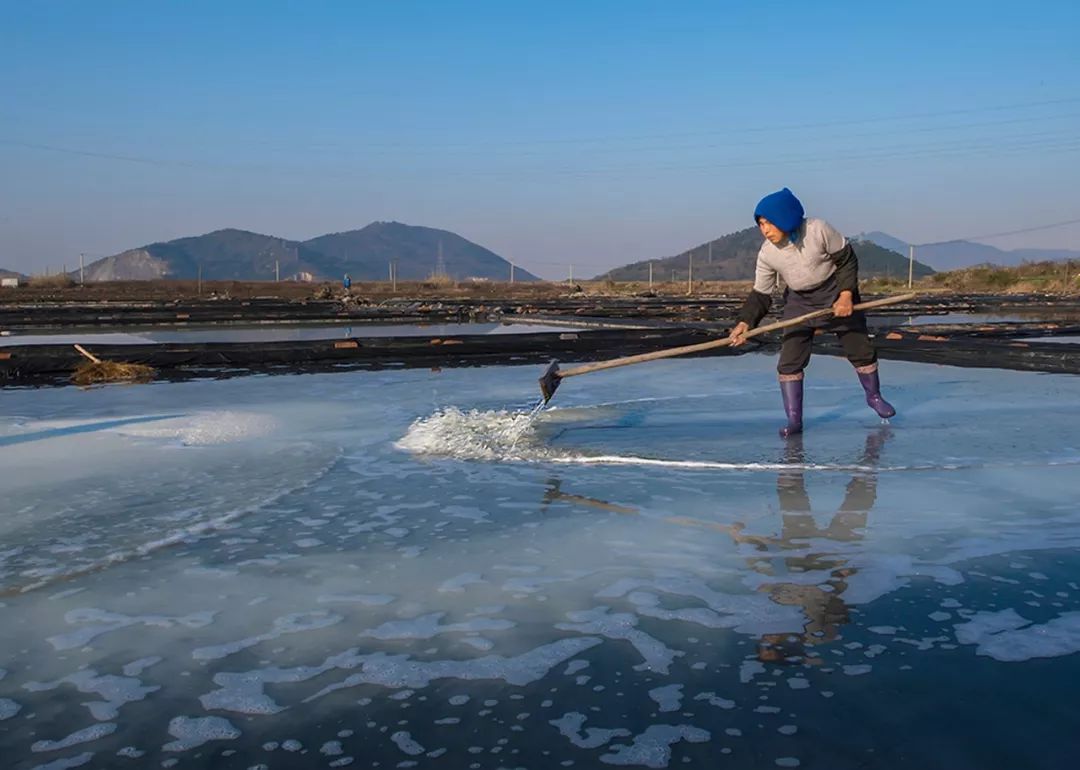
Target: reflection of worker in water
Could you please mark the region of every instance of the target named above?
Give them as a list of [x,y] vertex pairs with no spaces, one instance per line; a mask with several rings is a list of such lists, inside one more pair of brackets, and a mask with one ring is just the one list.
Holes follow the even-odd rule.
[[[887,427],[867,435],[863,454],[857,465],[868,467],[866,471],[857,471],[848,484],[843,502],[825,527],[820,527],[812,515],[804,478],[804,457],[801,436],[789,438],[785,458],[793,467],[778,474],[777,490],[783,521],[780,537],[739,537],[741,541],[754,543],[760,551],[775,551],[772,556],[751,558],[751,566],[759,572],[773,576],[777,557],[782,558],[787,574],[828,571],[829,577],[823,582],[812,585],[790,582],[767,582],[759,588],[780,604],[802,607],[807,621],[801,634],[764,634],[759,644],[758,658],[763,661],[821,662],[818,658],[807,654],[806,647],[834,640],[838,635],[840,626],[849,621],[849,609],[842,596],[856,570],[846,566],[846,558],[834,554],[806,552],[810,540],[819,538],[841,542],[854,542],[863,538],[869,512],[876,499],[877,471],[881,449],[890,434]],[[798,550],[800,555],[782,556],[782,551]]]
[[[779,537],[747,533],[743,523],[726,524],[682,516],[665,516],[660,520],[679,526],[718,531],[729,535],[736,543],[752,545],[762,554],[750,557],[750,567],[763,575],[776,576],[777,559],[782,559],[787,574],[828,571],[828,578],[815,584],[804,584],[777,579],[763,583],[759,588],[778,604],[801,607],[807,619],[802,633],[763,634],[758,647],[758,660],[770,662],[822,662],[816,656],[808,655],[806,648],[836,639],[841,625],[849,621],[849,607],[841,598],[856,570],[846,565],[846,558],[835,554],[806,552],[810,540],[820,538],[840,542],[854,542],[863,538],[869,512],[876,500],[877,472],[882,447],[891,434],[887,425],[867,435],[862,456],[856,464],[863,469],[856,471],[847,486],[844,501],[825,527],[819,527],[813,516],[804,478],[805,464],[802,437],[798,435],[787,439],[785,458],[790,467],[778,473],[777,489],[782,517],[782,528]],[[640,515],[637,509],[604,500],[563,492],[560,479],[551,478],[542,501],[546,505],[559,501],[585,505],[612,513]],[[799,551],[798,555],[783,556],[783,551]]]

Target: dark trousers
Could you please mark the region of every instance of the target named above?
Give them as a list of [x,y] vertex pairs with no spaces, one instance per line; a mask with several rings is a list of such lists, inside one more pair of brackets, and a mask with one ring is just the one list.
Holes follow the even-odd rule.
[[[835,334],[840,342],[847,358],[857,368],[877,363],[876,351],[868,337],[865,319],[860,312],[849,318],[835,320],[819,328],[822,333],[830,332]],[[781,351],[777,368],[779,374],[786,375],[800,374],[806,367],[811,357],[812,342],[816,329],[802,325],[787,330],[783,336]]]

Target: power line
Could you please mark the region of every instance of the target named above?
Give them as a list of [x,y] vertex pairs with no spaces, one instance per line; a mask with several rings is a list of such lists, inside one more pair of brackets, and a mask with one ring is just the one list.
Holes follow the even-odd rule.
[[[526,144],[557,144],[590,143],[650,139],[665,139],[682,137],[707,136],[729,133],[751,133],[804,130],[814,128],[828,128],[843,126],[981,113],[1080,103],[1080,96],[1060,99],[1024,102],[990,106],[860,118],[847,118],[839,120],[790,124],[761,124],[739,127],[692,132],[666,133],[620,136],[603,136],[551,139],[518,140],[509,142],[481,142],[486,146],[512,146]],[[368,145],[376,147],[414,148],[418,146],[441,147],[467,147],[476,144],[454,143],[439,145],[418,145],[401,142]]]
[[1031,227],[1007,231],[987,234],[970,236],[942,241],[924,243],[911,245],[919,248],[929,246],[943,245],[952,244],[965,241],[977,241],[1051,229],[1074,224],[1080,224],[1080,218]]
[[1010,144],[987,140],[980,142],[953,140],[943,144],[907,145],[874,148],[871,152],[826,155],[810,153],[801,156],[773,157],[760,159],[723,161],[712,163],[664,164],[645,164],[634,166],[611,166],[588,169],[576,168],[538,168],[522,170],[479,171],[441,171],[446,176],[478,176],[516,178],[548,175],[585,178],[609,174],[639,174],[651,172],[677,171],[681,172],[710,171],[738,168],[769,167],[823,163],[839,163],[895,159],[960,156],[983,153],[1000,153],[1044,149],[1067,150],[1080,149],[1080,137],[1073,132],[1027,141],[1018,141],[1027,137],[1010,137]]
[[[818,128],[833,128],[920,119],[974,114],[1080,103],[1080,97],[1026,102],[983,107],[861,118],[779,125],[758,125],[693,132],[652,134],[632,136],[600,136],[584,138],[519,140],[507,142],[489,141],[435,145],[412,144],[404,142],[362,145],[354,148],[360,150],[382,148],[408,149],[412,151],[425,149],[444,152],[456,148],[464,148],[487,154],[500,147],[510,149],[529,146],[603,143],[607,146],[595,149],[604,153],[658,149],[696,149],[693,145],[650,147],[612,147],[611,143],[616,142],[749,134],[808,130]],[[28,148],[152,165],[225,168],[249,170],[234,164],[213,164],[130,155],[1,138],[0,143]],[[890,129],[885,131],[857,134],[851,136],[876,136],[894,133],[921,133],[1000,125],[1037,120],[1052,120],[1076,117],[1075,112],[1062,115],[1038,116],[944,126],[928,126]],[[703,145],[700,149],[708,149],[717,145]],[[828,138],[837,138],[833,133]]]
[[[531,144],[543,145],[548,139],[513,143],[428,145],[407,145],[322,143],[299,146],[276,144],[268,145],[276,149],[308,150],[313,152],[330,151],[337,153],[352,151],[382,156],[406,149],[411,153],[436,153],[449,156],[471,156],[512,155],[516,157],[547,154],[551,150],[546,147],[527,147]],[[824,136],[832,140],[846,140],[856,138],[885,136],[899,134],[918,134],[944,132],[1036,122],[1045,123],[1049,121],[1074,119],[1080,117],[1080,113],[1068,112],[1050,115],[1037,115],[1025,117],[912,127],[903,127],[839,134],[833,129]],[[745,139],[732,136],[729,140],[721,142],[673,144],[669,142],[618,146],[609,142],[624,141],[614,137],[603,146],[588,149],[589,154],[604,154],[680,150],[711,149],[731,146],[764,145],[776,142],[774,138]],[[751,131],[758,133],[773,130],[765,125],[756,129],[724,129],[707,133],[714,136]],[[847,121],[839,125],[827,124],[829,128],[845,127],[859,121]],[[661,134],[651,137],[632,138],[632,140],[665,139]],[[683,135],[671,135],[675,139]]]
[[95,158],[114,160],[158,166],[194,166],[194,164],[178,161],[170,161],[141,157],[64,147],[48,144],[34,143],[8,139],[0,139],[0,144],[77,155]]

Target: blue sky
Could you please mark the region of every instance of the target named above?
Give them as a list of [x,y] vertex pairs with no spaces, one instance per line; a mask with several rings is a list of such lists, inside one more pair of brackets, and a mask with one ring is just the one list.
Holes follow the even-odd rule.
[[[546,277],[595,274],[618,264],[671,254],[749,224],[758,197],[786,184],[800,196],[811,214],[825,217],[850,234],[876,228],[918,243],[1009,230],[1080,217],[1080,61],[1075,41],[1080,5],[1071,2],[745,3],[546,2],[44,2],[0,1],[0,266],[31,273],[157,241],[233,226],[299,240],[389,219],[453,230]],[[1080,248],[1080,225],[990,241],[993,245]]]

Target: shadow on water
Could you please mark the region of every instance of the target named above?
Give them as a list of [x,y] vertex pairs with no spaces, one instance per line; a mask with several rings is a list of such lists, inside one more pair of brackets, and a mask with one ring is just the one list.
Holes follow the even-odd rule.
[[136,424],[146,423],[172,419],[183,416],[178,414],[160,415],[136,417],[102,421],[68,426],[0,437],[0,447],[9,446],[51,438],[63,437],[85,433],[89,433]]

